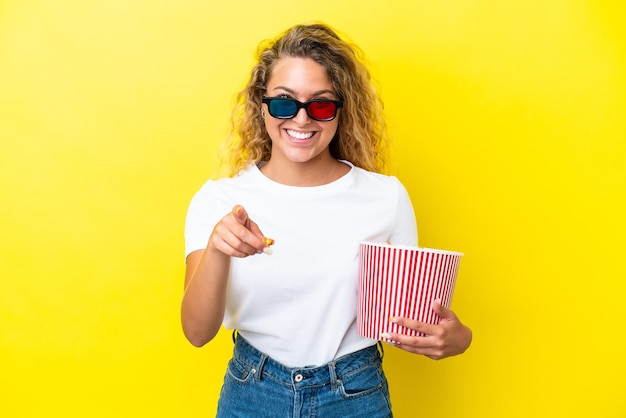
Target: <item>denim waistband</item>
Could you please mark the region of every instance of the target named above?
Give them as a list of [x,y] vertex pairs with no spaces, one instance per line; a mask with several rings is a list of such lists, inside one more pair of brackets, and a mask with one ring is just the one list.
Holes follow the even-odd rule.
[[344,375],[356,372],[360,369],[368,366],[375,362],[381,363],[383,355],[382,345],[374,345],[336,359],[324,365],[319,366],[289,367],[281,364],[252,346],[249,342],[239,335],[234,333],[235,346],[233,357],[249,366],[251,374],[254,374],[254,379],[259,380],[270,378],[279,383],[293,387],[297,390],[318,386],[330,385],[331,389],[335,389],[338,381]]

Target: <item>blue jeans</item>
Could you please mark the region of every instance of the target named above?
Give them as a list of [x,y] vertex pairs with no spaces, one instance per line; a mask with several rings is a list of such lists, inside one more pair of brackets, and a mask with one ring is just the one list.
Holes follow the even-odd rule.
[[305,418],[319,417],[324,418],[385,418],[392,417],[387,381],[382,369],[382,357],[375,345],[342,357],[322,366],[312,367],[289,368],[275,361],[252,346],[241,336],[237,336],[233,356],[229,363],[218,403],[217,418]]

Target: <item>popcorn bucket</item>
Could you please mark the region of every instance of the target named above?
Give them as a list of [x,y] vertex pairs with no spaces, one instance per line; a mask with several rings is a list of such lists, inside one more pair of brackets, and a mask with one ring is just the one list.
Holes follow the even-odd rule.
[[389,332],[415,336],[424,334],[388,321],[392,317],[404,317],[436,325],[441,318],[432,311],[432,301],[439,298],[443,306],[449,309],[451,302],[462,253],[442,250],[368,242],[361,242],[359,254],[359,280],[357,314],[357,332],[362,336],[378,340],[391,341],[381,337],[382,333]]

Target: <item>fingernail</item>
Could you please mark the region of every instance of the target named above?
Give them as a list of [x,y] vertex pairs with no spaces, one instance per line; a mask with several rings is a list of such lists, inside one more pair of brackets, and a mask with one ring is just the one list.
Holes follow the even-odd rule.
[[390,317],[389,320],[390,323],[397,323],[398,319],[395,317]]
[[385,332],[386,333],[381,333],[381,338],[387,339],[391,339],[391,335],[390,334]]
[[262,252],[266,254],[269,255],[273,254],[273,250],[269,247],[265,247]]
[[274,239],[265,237],[262,239],[264,243],[268,246],[270,246],[274,244]]

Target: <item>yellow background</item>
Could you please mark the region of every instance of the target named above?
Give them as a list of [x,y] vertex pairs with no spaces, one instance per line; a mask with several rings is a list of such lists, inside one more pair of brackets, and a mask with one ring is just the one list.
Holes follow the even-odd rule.
[[178,320],[183,277],[183,222],[189,198],[216,169],[215,153],[227,129],[233,94],[244,85],[257,43],[300,21],[322,20],[338,28],[364,49],[382,89],[394,140],[391,171],[407,185],[416,209],[422,246],[465,251],[452,308],[474,331],[474,344],[465,355],[437,362],[388,348],[385,363],[397,417],[626,417],[624,333],[626,142],[626,38],[623,2],[586,0],[466,1],[320,1],[312,2],[244,1],[239,2],[114,0],[104,2],[25,0],[2,0],[0,10],[0,417],[157,417],[212,416],[231,346],[229,332],[223,331],[215,342],[198,351],[184,340]]

